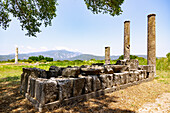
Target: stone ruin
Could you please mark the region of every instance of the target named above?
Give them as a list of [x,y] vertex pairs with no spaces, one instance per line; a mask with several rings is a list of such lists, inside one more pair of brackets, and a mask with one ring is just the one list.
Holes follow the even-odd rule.
[[[154,61],[151,57],[155,58],[156,61],[155,53],[151,52],[148,52],[148,54],[155,54],[153,55],[148,55],[149,65],[139,65],[138,60],[134,59],[130,59],[130,38],[130,27],[130,22],[128,21],[123,24],[129,24],[125,26],[125,35],[124,53],[125,57],[124,60],[119,60],[114,64],[110,64],[110,47],[105,47],[105,64],[101,63],[98,63],[90,65],[83,65],[79,67],[76,66],[72,67],[71,66],[65,67],[61,67],[51,66],[48,71],[42,69],[36,68],[23,68],[23,72],[21,75],[21,91],[28,100],[32,103],[35,108],[41,112],[44,110],[52,110],[58,108],[62,106],[70,105],[74,103],[77,103],[81,101],[85,101],[91,98],[93,98],[118,90],[126,88],[133,85],[152,80],[156,74],[155,69],[155,65],[149,60]],[[152,43],[149,47],[153,49],[148,49],[148,51],[153,51],[155,52],[154,46],[153,42],[155,42],[154,34],[153,25],[152,21],[154,21],[155,16],[156,15],[152,14],[147,16],[152,20],[148,19],[148,24],[151,28],[148,27],[148,32],[153,35],[148,35],[149,43]]]

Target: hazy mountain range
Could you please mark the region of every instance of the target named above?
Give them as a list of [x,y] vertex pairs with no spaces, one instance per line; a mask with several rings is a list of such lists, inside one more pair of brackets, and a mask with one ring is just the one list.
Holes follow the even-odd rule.
[[[50,57],[54,59],[54,61],[59,60],[88,60],[93,59],[100,60],[104,60],[105,57],[103,56],[99,56],[88,54],[83,54],[79,52],[75,52],[64,50],[52,50],[48,51],[40,52],[35,52],[24,54],[20,54],[18,55],[19,59],[27,59],[31,56],[37,56],[42,55],[46,57]],[[10,60],[15,58],[15,54],[10,54],[8,55],[0,55],[0,61],[7,61],[9,58]],[[113,60],[118,59],[120,55],[116,55],[118,56],[111,56],[111,60]],[[146,58],[146,55],[137,55],[137,56]]]

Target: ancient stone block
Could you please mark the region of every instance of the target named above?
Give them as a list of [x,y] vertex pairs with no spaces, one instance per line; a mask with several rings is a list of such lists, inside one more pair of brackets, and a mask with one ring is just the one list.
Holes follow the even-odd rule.
[[28,92],[32,98],[33,97],[35,96],[35,80],[36,82],[35,78],[34,78],[30,76],[31,77],[30,79],[29,86],[29,90]]
[[83,78],[77,78],[73,80],[73,96],[78,96],[82,94],[83,93],[83,89],[85,85],[85,79]]
[[127,66],[123,65],[111,65],[112,68],[114,73],[119,73],[123,72],[127,70]]
[[130,21],[125,21],[124,24],[124,59],[130,59]]
[[109,74],[105,75],[107,76],[107,88],[111,88],[113,85],[113,74]]
[[100,90],[101,88],[101,83],[98,77],[99,76],[92,76],[93,80],[92,84],[93,82],[92,90],[93,88],[93,92],[94,91]]
[[44,94],[45,97],[45,103],[53,102],[57,100],[58,100],[59,96],[59,89],[57,85],[57,83],[55,79],[52,78],[50,79],[49,80],[45,82],[44,91],[45,96]]
[[131,82],[131,83],[135,81],[136,81],[136,73],[135,73],[132,71],[130,71],[129,76],[129,82]]
[[81,77],[85,79],[84,87],[83,92],[84,93],[86,94],[92,92],[92,77],[90,76],[84,76],[86,77]]
[[35,97],[38,102],[42,105],[46,104],[45,103],[45,94],[44,90],[45,86],[45,81],[44,81],[40,79],[36,79],[35,86]]
[[104,66],[104,73],[107,74],[113,74],[114,73],[113,68],[111,65],[108,65]]
[[121,85],[120,84],[120,77],[121,79],[120,73],[115,73],[113,74],[114,84],[117,86]]
[[73,79],[69,79],[63,78],[59,79],[61,78],[57,78],[57,80],[59,87],[59,100],[62,100],[70,97],[74,95],[72,95],[73,93]]
[[138,70],[138,67],[139,63],[137,59],[131,59],[129,63],[130,66],[129,67],[130,70]]
[[122,73],[120,73],[120,82],[121,86],[122,84],[126,84],[126,74]]
[[81,71],[82,75],[86,75],[84,76],[91,75],[99,75],[104,72],[104,67],[97,67],[99,68],[95,67],[97,68],[93,67],[95,68],[81,68]]
[[40,78],[47,78],[47,75],[46,70],[41,69],[40,68],[39,73]]
[[[62,68],[55,66],[51,66],[49,69],[49,71],[53,72],[54,74],[55,72],[55,76],[61,76],[62,74]],[[52,76],[53,76],[53,75],[52,74]]]
[[107,79],[107,75],[100,75],[99,78],[101,82],[101,88],[103,89],[107,88],[108,80]]
[[72,77],[77,78],[80,73],[80,68],[65,68],[62,72],[62,76],[65,77]]

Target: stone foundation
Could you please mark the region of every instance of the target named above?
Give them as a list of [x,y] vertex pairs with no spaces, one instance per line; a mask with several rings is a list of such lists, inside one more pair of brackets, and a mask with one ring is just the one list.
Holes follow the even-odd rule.
[[33,105],[37,109],[41,112],[46,109],[51,110],[56,109],[62,106],[68,105],[82,101],[85,101],[91,98],[93,98],[121,89],[144,82],[152,80],[154,76],[153,77],[154,68],[153,66],[145,65],[139,66],[137,60],[120,60],[115,65],[111,65],[94,64],[90,66],[72,67],[63,68],[54,66],[50,67],[49,71],[44,70],[36,68],[23,68],[23,72],[21,75],[21,91],[25,96]]

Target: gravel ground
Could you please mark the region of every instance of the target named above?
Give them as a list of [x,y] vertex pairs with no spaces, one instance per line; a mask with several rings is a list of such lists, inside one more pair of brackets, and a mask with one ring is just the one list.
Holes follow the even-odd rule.
[[152,103],[147,103],[142,106],[138,111],[138,113],[170,113],[170,93],[163,93],[161,96],[160,94],[156,100],[156,102]]

